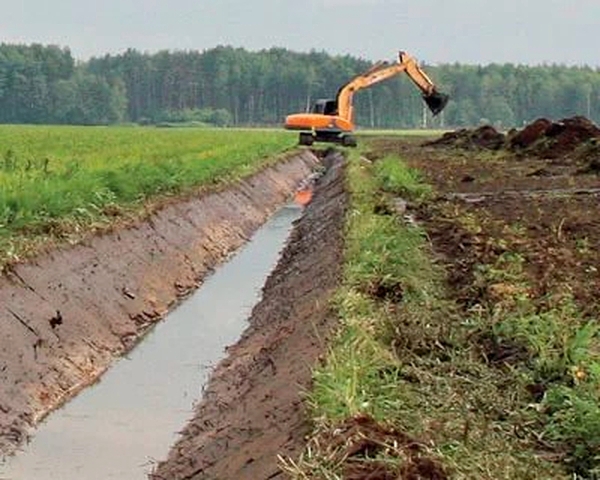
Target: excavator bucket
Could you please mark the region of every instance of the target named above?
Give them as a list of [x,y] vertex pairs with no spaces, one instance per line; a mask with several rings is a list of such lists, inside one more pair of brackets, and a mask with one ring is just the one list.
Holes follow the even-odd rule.
[[429,108],[434,115],[439,114],[445,107],[448,102],[449,98],[450,97],[446,94],[441,93],[437,92],[428,95],[424,95],[423,98]]

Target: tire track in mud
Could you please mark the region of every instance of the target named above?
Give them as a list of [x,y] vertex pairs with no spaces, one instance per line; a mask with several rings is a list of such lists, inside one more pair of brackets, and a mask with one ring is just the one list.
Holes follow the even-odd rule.
[[263,298],[253,310],[249,326],[239,342],[228,349],[228,357],[217,366],[205,391],[204,399],[197,407],[194,419],[182,431],[180,440],[171,451],[167,460],[161,463],[150,477],[154,480],[249,479],[255,480],[284,478],[278,467],[277,456],[297,457],[304,446],[304,437],[309,431],[301,395],[310,385],[311,369],[325,349],[324,342],[337,320],[328,307],[328,301],[340,282],[343,257],[343,228],[347,203],[344,182],[344,161],[339,153],[326,156],[327,173],[317,183],[313,199],[298,222],[276,268],[268,279],[263,289]]

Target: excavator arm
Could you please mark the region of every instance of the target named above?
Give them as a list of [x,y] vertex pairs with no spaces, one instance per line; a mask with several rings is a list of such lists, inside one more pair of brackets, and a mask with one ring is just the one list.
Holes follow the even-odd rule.
[[442,111],[448,100],[448,96],[437,92],[435,86],[431,80],[419,66],[415,59],[403,51],[399,52],[398,61],[392,64],[385,62],[379,62],[366,72],[356,77],[338,90],[337,100],[338,108],[337,115],[353,123],[353,97],[355,93],[362,89],[367,88],[401,73],[406,73],[416,86],[421,90],[424,99],[434,115]]

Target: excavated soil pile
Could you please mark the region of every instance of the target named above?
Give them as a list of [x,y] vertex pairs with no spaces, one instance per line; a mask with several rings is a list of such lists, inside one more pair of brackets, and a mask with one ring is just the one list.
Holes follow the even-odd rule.
[[520,157],[524,157],[544,159],[560,159],[580,164],[583,172],[600,171],[600,129],[586,117],[576,116],[556,122],[543,118],[538,119],[520,130],[511,130],[506,136],[488,125],[473,129],[462,129],[452,132],[445,133],[441,138],[425,143],[424,146],[442,147],[469,150],[503,150],[516,154]]
[[580,150],[586,150],[595,143],[600,141],[600,129],[592,122],[585,117],[577,116],[564,119],[558,122],[551,122],[546,119],[539,119],[521,130],[508,135],[507,148],[512,151],[540,158],[554,159],[573,155],[579,159],[586,154]]
[[325,159],[330,168],[317,183],[314,198],[297,224],[277,266],[265,284],[262,301],[253,309],[249,327],[239,342],[228,350],[228,358],[217,366],[205,391],[204,399],[197,408],[195,417],[183,431],[181,440],[175,445],[166,461],[160,464],[150,477],[155,480],[232,480],[252,480],[285,478],[278,466],[278,456],[296,458],[304,447],[304,437],[309,431],[301,395],[309,387],[312,367],[324,351],[326,338],[336,323],[336,316],[328,309],[328,301],[339,283],[341,274],[343,238],[342,232],[347,200],[344,188],[343,159],[335,153]]
[[488,125],[484,125],[476,129],[462,129],[446,133],[439,139],[425,143],[426,146],[448,147],[471,150],[480,149],[498,150],[504,147],[505,141],[505,136],[493,127]]
[[298,186],[320,162],[308,151],[282,160],[279,164],[218,192],[199,195],[166,205],[146,220],[103,236],[96,236],[77,246],[60,249],[29,262],[15,265],[0,277],[0,324],[2,328],[0,343],[0,453],[7,454],[24,441],[29,431],[43,416],[99,377],[116,357],[126,352],[182,297],[199,285],[206,274],[246,241],[274,210],[287,202]]
[[527,149],[542,138],[547,130],[552,124],[550,120],[543,118],[541,118],[536,120],[519,131],[515,129],[508,133],[510,138],[509,143],[510,147],[514,150]]

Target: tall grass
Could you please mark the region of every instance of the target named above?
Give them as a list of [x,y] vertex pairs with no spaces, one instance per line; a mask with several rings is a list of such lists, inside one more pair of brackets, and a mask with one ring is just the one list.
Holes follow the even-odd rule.
[[271,161],[276,154],[292,147],[295,139],[289,133],[276,131],[168,129],[121,127],[72,127],[0,126],[0,262],[22,235],[47,233],[59,224],[82,227],[124,207],[132,207],[158,195],[178,194],[196,187],[224,182],[252,172]]

